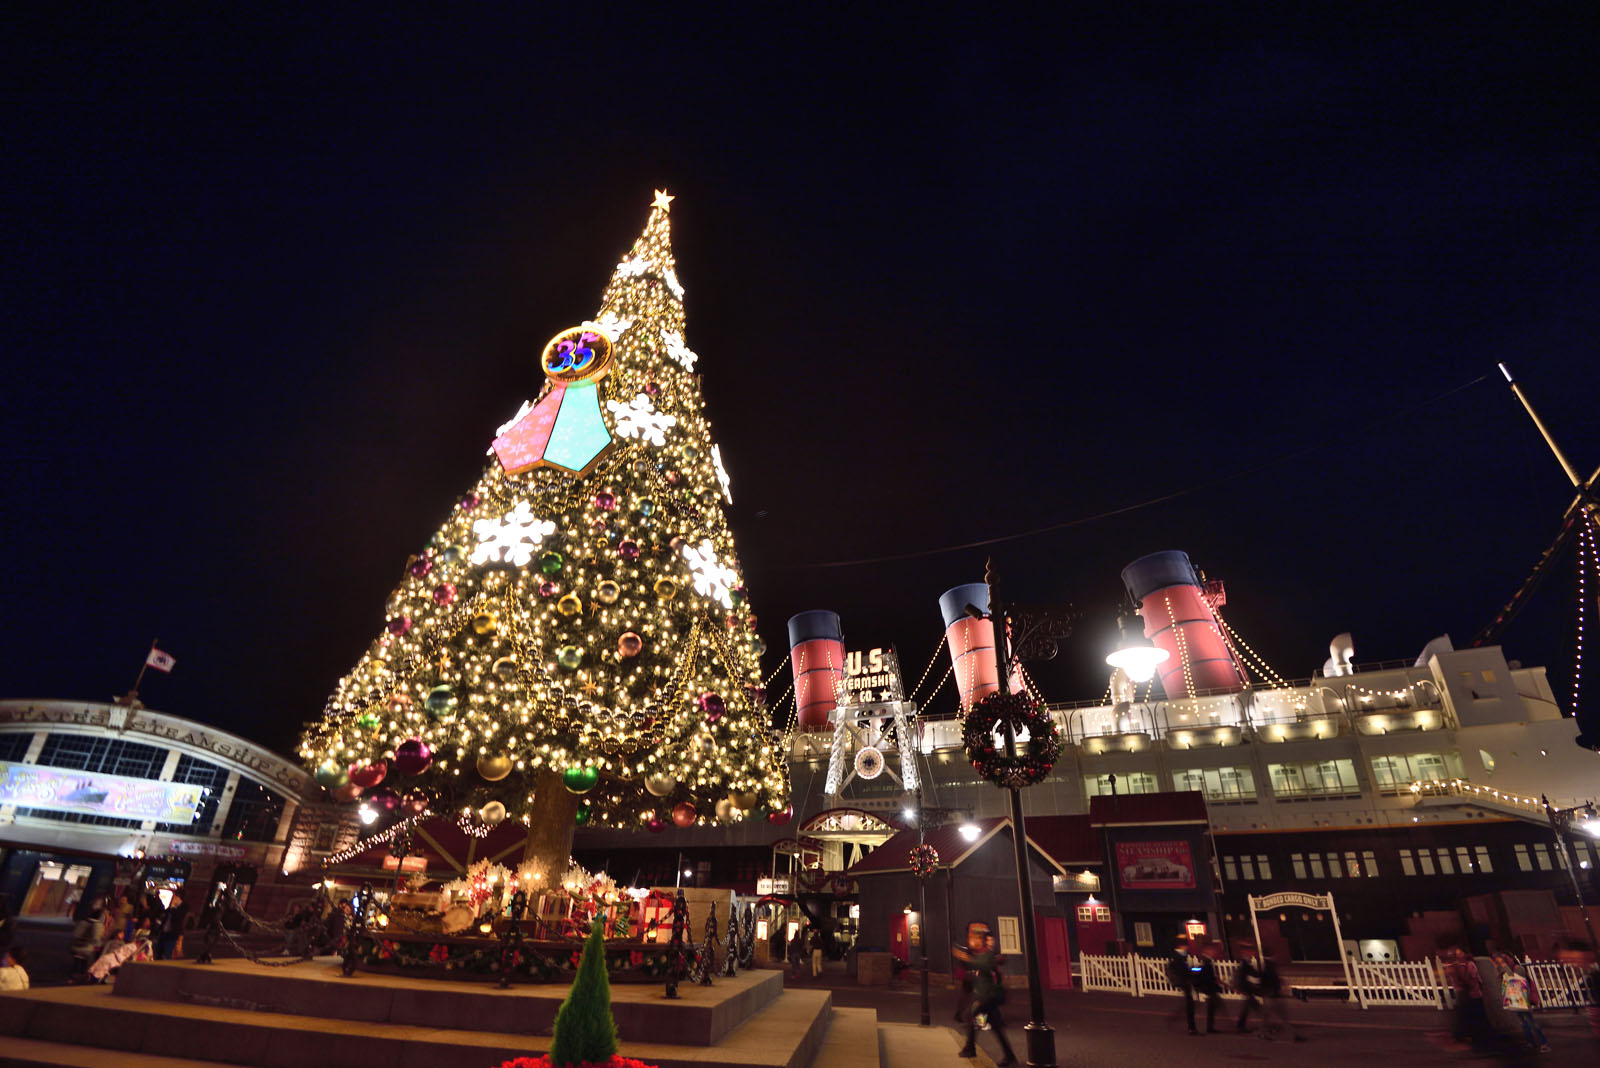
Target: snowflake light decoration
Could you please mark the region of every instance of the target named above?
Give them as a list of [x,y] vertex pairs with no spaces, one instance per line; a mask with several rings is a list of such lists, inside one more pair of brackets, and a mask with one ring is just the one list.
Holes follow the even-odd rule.
[[631,327],[633,320],[621,317],[613,311],[608,311],[593,320],[593,325],[599,326],[611,339],[616,340]]
[[472,563],[479,566],[493,562],[505,562],[517,567],[526,567],[531,560],[535,551],[545,537],[555,532],[555,522],[536,517],[528,500],[521,500],[511,511],[500,518],[487,518],[476,521],[472,528],[480,539],[470,558]]
[[681,551],[691,570],[695,591],[703,595],[710,597],[729,609],[733,607],[730,591],[739,585],[738,574],[721,563],[710,540],[704,540],[698,549],[685,543]]
[[657,446],[665,445],[664,431],[676,424],[677,418],[670,414],[657,411],[648,397],[642,393],[635,395],[632,401],[625,403],[615,400],[608,401],[607,406],[615,420],[617,433],[627,438],[639,438]]
[[731,482],[720,453],[720,445],[712,444],[711,455],[715,472],[723,495],[727,503],[733,503],[731,492]]
[[669,290],[677,300],[682,301],[685,292],[673,269],[669,268],[662,275],[663,280]]
[[654,268],[649,260],[641,256],[634,256],[619,262],[617,270],[622,277],[638,277],[650,272]]
[[695,363],[698,358],[697,354],[686,346],[681,333],[674,331],[662,330],[661,335],[667,351],[667,355],[681,365],[686,371],[693,372]]

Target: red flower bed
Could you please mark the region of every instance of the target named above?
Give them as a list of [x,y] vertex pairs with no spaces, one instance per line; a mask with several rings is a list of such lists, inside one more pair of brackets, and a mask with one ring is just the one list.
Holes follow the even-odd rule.
[[[617,1055],[604,1062],[596,1063],[585,1061],[574,1068],[657,1068],[637,1059]],[[519,1057],[502,1063],[498,1068],[563,1068],[563,1066],[553,1066],[547,1056]]]

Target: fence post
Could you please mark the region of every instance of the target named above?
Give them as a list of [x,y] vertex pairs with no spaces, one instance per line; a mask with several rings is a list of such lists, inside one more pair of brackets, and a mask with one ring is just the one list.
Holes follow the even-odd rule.
[[1142,997],[1142,985],[1137,954],[1129,954],[1127,960],[1133,997]]

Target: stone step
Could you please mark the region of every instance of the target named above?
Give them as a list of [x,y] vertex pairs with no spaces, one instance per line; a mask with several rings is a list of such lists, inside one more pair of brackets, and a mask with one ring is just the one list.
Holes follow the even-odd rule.
[[[353,1064],[383,1064],[392,1068],[487,1068],[504,1060],[546,1052],[549,1040],[532,1035],[309,1016],[115,995],[103,986],[36,989],[0,997],[0,1034],[60,1045],[64,1051],[91,1046],[101,1058],[88,1063],[107,1064],[105,1050],[142,1054],[175,1065],[186,1059],[273,1068],[346,1068]],[[825,991],[788,991],[712,1046],[624,1041],[619,1052],[665,1068],[802,1068],[812,1062],[830,1019],[831,995]]]
[[880,1068],[880,1056],[877,1013],[874,1009],[833,1007],[829,1016],[827,1030],[812,1064],[813,1068]]
[[0,1047],[0,1068],[222,1068],[224,1062],[207,1060],[179,1059],[170,1057],[106,1050],[89,1046],[67,1045],[7,1035]]
[[[217,1007],[371,1023],[492,1032],[549,1037],[557,1010],[568,992],[568,984],[519,984],[502,991],[491,981],[448,981],[360,971],[346,978],[332,958],[268,967],[238,958],[204,966],[182,961],[129,963],[117,973],[115,995],[188,1005]],[[773,1002],[783,991],[782,972],[747,971],[707,986],[682,984],[676,1001],[664,998],[661,984],[612,984],[612,1009],[621,1039],[684,1045],[712,1045]]]

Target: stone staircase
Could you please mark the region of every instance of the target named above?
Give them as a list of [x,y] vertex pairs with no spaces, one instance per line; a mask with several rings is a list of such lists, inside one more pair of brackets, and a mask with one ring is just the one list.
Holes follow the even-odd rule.
[[[165,1068],[223,1064],[283,1068],[346,1068],[353,1064],[383,1064],[401,1068],[491,1068],[510,1058],[547,1052],[553,1018],[567,987],[527,985],[503,991],[487,983],[454,983],[361,973],[346,979],[330,959],[269,968],[242,960],[225,960],[206,967],[179,961],[125,965],[113,986],[48,987],[0,997],[0,1065]],[[874,1010],[834,1008],[827,990],[784,990],[781,972],[760,970],[717,980],[712,987],[683,986],[680,1001],[665,1000],[658,985],[614,985],[613,1006],[623,1054],[666,1068],[880,1068],[880,1034]]]

